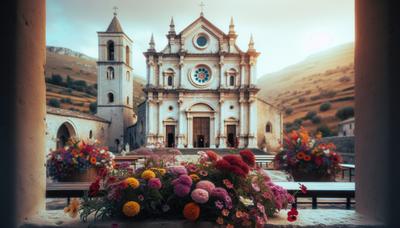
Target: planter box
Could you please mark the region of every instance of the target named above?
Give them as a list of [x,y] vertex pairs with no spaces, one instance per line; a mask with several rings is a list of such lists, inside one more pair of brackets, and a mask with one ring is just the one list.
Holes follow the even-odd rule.
[[293,176],[294,181],[299,182],[334,182],[335,180],[335,175],[324,175],[313,173],[304,172],[296,171],[292,171],[291,175]]
[[77,172],[73,173],[70,175],[59,179],[58,181],[61,182],[93,182],[97,177],[97,168],[92,167],[87,170],[83,172]]

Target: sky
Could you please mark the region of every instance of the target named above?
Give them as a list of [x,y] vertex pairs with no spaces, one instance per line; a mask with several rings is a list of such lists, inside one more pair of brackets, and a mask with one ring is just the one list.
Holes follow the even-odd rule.
[[[274,72],[301,61],[310,55],[344,43],[353,42],[355,37],[354,6],[354,0],[211,0],[203,0],[204,6],[203,12],[205,17],[224,32],[228,33],[230,18],[233,17],[236,31],[238,35],[237,44],[243,51],[247,50],[249,40],[252,33],[255,41],[255,47],[261,54],[258,60],[257,72],[259,77],[266,74]],[[171,17],[174,17],[175,27],[178,33],[199,17],[201,11],[200,0],[56,0],[47,0],[47,17],[46,33],[47,45],[65,47],[83,53],[97,59],[98,49],[97,31],[105,31],[112,19],[115,5],[118,9],[117,14],[124,31],[133,41],[132,59],[135,73],[142,76],[146,75],[146,67],[143,52],[147,50],[150,37],[153,32],[157,51],[161,51],[167,43],[166,35],[168,31]]]

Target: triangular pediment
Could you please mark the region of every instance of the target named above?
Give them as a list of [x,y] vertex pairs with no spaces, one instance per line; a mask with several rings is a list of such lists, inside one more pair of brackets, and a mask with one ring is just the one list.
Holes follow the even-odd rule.
[[193,30],[199,27],[201,27],[209,32],[215,36],[221,39],[221,38],[226,37],[226,34],[221,30],[213,24],[203,16],[201,16],[185,28],[179,33],[179,36],[184,36],[189,33]]

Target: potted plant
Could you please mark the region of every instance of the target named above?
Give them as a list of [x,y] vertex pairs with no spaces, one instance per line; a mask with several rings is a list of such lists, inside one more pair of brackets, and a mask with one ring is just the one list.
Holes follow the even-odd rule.
[[335,176],[340,170],[339,164],[343,158],[335,151],[337,149],[333,143],[321,143],[317,144],[316,141],[320,138],[320,134],[318,134],[314,137],[310,136],[308,132],[302,127],[299,131],[294,130],[289,133],[285,133],[284,137],[283,148],[275,157],[274,161],[274,165],[276,169],[284,170],[291,174],[295,181],[313,181],[317,182],[322,181],[335,181]]
[[52,151],[47,155],[47,172],[48,176],[57,181],[64,182],[74,181],[77,182],[91,182],[96,178],[99,171],[102,171],[112,169],[114,161],[113,162],[114,156],[106,147],[101,147],[97,141],[90,141],[86,142],[82,140],[76,140],[72,139],[68,142],[68,146]]

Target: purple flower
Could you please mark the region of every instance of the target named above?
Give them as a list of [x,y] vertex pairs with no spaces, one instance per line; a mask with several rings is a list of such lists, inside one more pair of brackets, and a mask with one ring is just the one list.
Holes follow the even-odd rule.
[[161,189],[162,185],[162,184],[159,178],[153,178],[149,180],[148,183],[148,187],[152,189]]
[[227,191],[226,190],[226,189],[220,187],[216,187],[216,188],[212,190],[210,195],[213,197],[224,201],[226,207],[230,209],[233,207],[232,200]]
[[208,191],[206,192],[211,193],[214,188],[215,190],[215,186],[212,182],[205,180],[201,180],[203,181],[199,181],[196,185],[196,188],[202,189]]
[[180,177],[172,181],[173,186],[174,185],[180,184],[191,187],[193,181],[192,180],[190,176],[186,175],[180,175],[182,176],[178,176]]
[[174,184],[174,192],[177,196],[182,197],[184,197],[188,195],[190,191],[190,187],[185,185],[180,184],[176,184],[175,186]]
[[188,174],[186,168],[183,166],[171,166],[173,167],[169,167],[169,169],[168,169],[170,173],[171,173],[178,176],[182,175],[186,175]]
[[223,202],[219,200],[217,200],[216,202],[215,200],[215,205],[218,209],[222,209],[223,207]]
[[201,203],[206,203],[208,201],[209,197],[209,195],[207,191],[203,189],[198,189],[200,188],[193,190],[191,194],[191,198],[196,202],[199,203],[203,204]]

